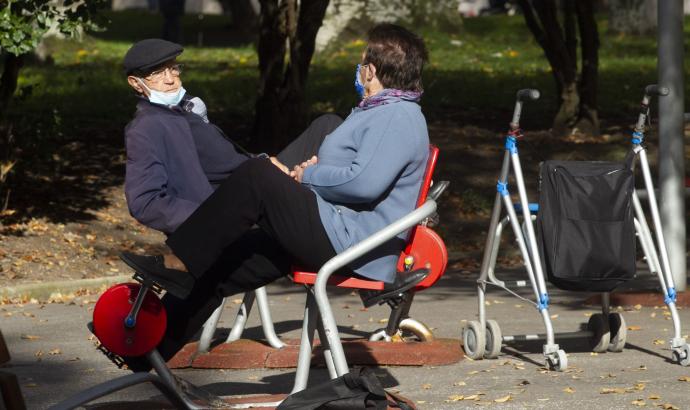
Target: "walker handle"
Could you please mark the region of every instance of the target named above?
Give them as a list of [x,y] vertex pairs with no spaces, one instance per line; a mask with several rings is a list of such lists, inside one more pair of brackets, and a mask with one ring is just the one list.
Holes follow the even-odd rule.
[[539,99],[540,95],[540,92],[536,89],[522,89],[517,92],[517,100],[520,101],[533,101]]
[[668,95],[670,91],[668,87],[663,87],[656,84],[654,84],[646,86],[645,91],[645,95],[650,97],[653,96],[664,96]]
[[517,92],[516,97],[517,97],[512,120],[510,126],[511,130],[515,130],[519,129],[519,123],[522,107],[523,101],[532,101],[537,100],[540,96],[540,92],[535,89],[522,89]]

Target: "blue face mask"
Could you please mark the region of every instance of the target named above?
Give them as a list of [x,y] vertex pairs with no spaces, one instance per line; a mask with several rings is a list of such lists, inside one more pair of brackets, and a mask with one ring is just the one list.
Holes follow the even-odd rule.
[[186,92],[186,91],[182,86],[177,90],[173,92],[164,92],[153,90],[146,86],[143,80],[139,79],[140,84],[150,92],[148,98],[151,103],[154,103],[169,106],[174,106],[180,103]]
[[365,89],[364,85],[361,81],[360,74],[361,68],[361,64],[358,64],[356,69],[354,86],[357,93],[360,98],[360,99],[364,98],[365,93]]

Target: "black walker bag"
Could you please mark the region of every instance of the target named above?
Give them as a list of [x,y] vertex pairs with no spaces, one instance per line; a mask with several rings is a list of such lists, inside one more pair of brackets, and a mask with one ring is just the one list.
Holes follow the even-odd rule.
[[635,276],[635,234],[632,208],[632,195],[634,187],[634,176],[631,166],[633,157],[629,155],[625,163],[606,162],[562,161],[553,160],[542,163],[540,171],[540,193],[537,223],[538,239],[542,264],[549,281],[560,289],[580,291],[608,292]]

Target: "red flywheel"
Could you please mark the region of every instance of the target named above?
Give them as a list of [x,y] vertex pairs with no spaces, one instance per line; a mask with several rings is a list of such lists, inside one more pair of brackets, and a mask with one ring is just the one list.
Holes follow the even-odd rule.
[[126,328],[124,323],[127,316],[131,310],[142,285],[133,283],[117,284],[105,291],[100,297],[95,305],[93,317],[93,332],[105,348],[114,353],[121,356],[141,356],[155,348],[163,338],[167,323],[167,317],[165,309],[160,300],[154,292],[149,289],[136,319],[136,325],[131,328]]

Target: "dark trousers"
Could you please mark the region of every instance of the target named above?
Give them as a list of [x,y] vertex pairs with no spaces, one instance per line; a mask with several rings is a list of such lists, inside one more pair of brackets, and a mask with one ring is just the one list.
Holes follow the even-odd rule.
[[[247,292],[268,284],[286,275],[294,263],[315,270],[336,254],[321,224],[314,194],[281,172],[267,160],[255,159],[238,168],[194,214],[169,239],[174,253],[198,239],[198,244],[213,245],[213,253],[204,253],[203,270],[191,268],[200,277],[188,298],[181,300],[167,293],[162,300],[169,318],[165,336],[158,349],[164,359],[169,360],[193,337],[226,296]],[[292,143],[276,156],[290,168],[316,154],[324,138],[343,122],[337,115],[325,115],[318,118]],[[281,221],[274,226],[267,224],[265,219],[256,221],[257,229],[248,210],[255,208],[251,198],[268,195],[275,197],[270,201],[280,201],[275,216]],[[237,233],[240,228],[230,225],[218,226],[225,217],[234,218],[241,215],[242,232]],[[128,364],[135,370],[146,370],[148,364],[128,359]],[[225,236],[227,231],[235,233],[235,239],[226,244],[217,236]],[[188,267],[199,264],[184,256],[183,260]],[[240,195],[251,199],[239,199]]]

